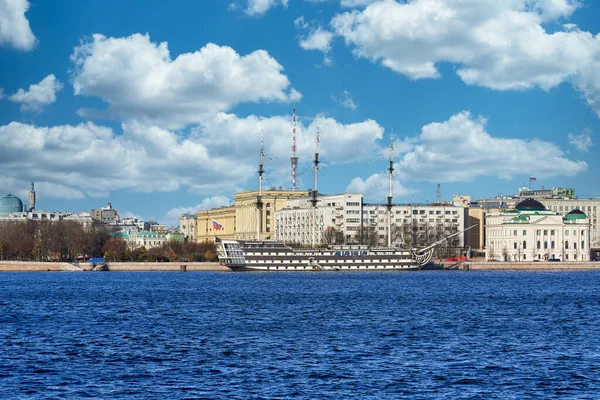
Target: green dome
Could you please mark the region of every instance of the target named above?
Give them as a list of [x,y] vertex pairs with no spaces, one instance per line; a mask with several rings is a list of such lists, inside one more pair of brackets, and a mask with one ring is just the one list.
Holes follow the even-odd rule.
[[587,216],[583,211],[576,209],[568,213],[565,217],[566,220],[570,220],[585,219],[587,218]]
[[21,200],[17,197],[11,194],[8,194],[0,199],[0,215],[6,215],[10,213],[16,213],[24,211],[24,206]]
[[545,211],[546,209],[544,205],[540,202],[536,200],[531,198],[528,198],[520,202],[515,205],[515,209],[519,211]]

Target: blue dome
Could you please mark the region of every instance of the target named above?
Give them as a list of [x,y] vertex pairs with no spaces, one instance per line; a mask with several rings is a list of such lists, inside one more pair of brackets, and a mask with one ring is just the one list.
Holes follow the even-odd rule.
[[8,194],[0,199],[0,215],[6,215],[10,213],[16,213],[24,211],[24,207],[22,201],[17,197],[11,194]]

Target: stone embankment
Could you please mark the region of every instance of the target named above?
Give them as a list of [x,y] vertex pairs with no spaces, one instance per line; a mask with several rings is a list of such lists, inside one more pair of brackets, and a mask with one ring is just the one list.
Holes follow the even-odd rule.
[[[152,262],[118,262],[114,263],[107,263],[107,271],[180,271],[184,270],[189,271],[230,271],[230,269],[215,262],[160,262],[156,263]],[[30,272],[53,271],[91,271],[94,267],[87,263],[73,264],[62,262],[46,262],[0,261],[0,272]]]
[[481,270],[589,270],[600,269],[600,262],[466,262],[458,266],[458,269]]

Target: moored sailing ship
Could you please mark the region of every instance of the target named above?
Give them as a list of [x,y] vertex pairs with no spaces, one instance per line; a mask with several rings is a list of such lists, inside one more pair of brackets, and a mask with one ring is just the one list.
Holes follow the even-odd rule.
[[[321,270],[358,271],[417,270],[430,261],[436,247],[447,240],[464,232],[457,232],[422,249],[408,249],[391,246],[391,235],[388,234],[388,245],[384,247],[372,247],[358,244],[317,247],[315,241],[316,236],[315,223],[316,217],[315,212],[318,201],[317,178],[319,159],[318,147],[319,143],[319,133],[317,128],[316,150],[314,161],[314,186],[309,201],[312,206],[312,239],[311,248],[293,248],[280,241],[266,240],[245,241],[215,238],[220,263],[234,270],[277,271],[298,271]],[[263,160],[264,154],[261,140],[260,162],[258,171],[259,177],[259,189],[256,203],[257,215],[257,238],[260,238],[261,226],[260,226],[262,207],[262,188]],[[390,148],[389,181],[389,194],[386,207],[391,214],[392,198],[393,144]],[[388,233],[391,229],[390,222],[391,218],[388,218]]]

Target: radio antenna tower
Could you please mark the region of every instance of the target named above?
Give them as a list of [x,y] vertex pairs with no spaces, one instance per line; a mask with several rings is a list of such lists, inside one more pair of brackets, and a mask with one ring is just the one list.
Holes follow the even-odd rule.
[[441,204],[441,188],[439,183],[438,182],[436,189],[436,202],[437,204]]
[[290,159],[291,163],[291,167],[292,189],[293,191],[297,190],[297,168],[298,158],[296,154],[297,147],[296,144],[296,110],[295,105],[293,109],[292,124],[292,145],[291,149],[292,151]]

